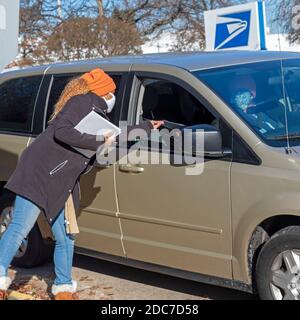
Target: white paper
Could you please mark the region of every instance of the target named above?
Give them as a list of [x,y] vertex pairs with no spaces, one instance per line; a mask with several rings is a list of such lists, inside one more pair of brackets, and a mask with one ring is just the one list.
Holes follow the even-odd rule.
[[[112,135],[116,137],[117,136],[121,133],[121,129],[110,122],[94,111],[91,111],[88,115],[79,122],[75,127],[75,129],[82,133],[85,133],[97,136],[106,135],[104,134],[112,133]],[[79,148],[74,148],[78,151],[84,155],[90,158],[95,154],[95,151]]]

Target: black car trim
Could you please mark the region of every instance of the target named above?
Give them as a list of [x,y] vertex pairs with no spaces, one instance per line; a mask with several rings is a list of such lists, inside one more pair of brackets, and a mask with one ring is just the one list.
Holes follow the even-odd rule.
[[75,251],[76,253],[99,259],[140,269],[167,275],[175,277],[207,284],[214,285],[222,287],[236,289],[245,292],[250,293],[254,293],[252,284],[247,283],[231,279],[219,278],[221,277],[206,275],[190,271],[175,268],[137,260],[123,256],[119,256],[106,253],[99,252],[85,248],[81,248],[76,246]]
[[51,78],[49,75],[45,75],[43,78],[42,86],[41,86],[37,104],[36,111],[34,117],[34,122],[33,133],[38,135],[39,134],[43,131],[43,122],[44,118],[45,106],[49,84],[51,80]]

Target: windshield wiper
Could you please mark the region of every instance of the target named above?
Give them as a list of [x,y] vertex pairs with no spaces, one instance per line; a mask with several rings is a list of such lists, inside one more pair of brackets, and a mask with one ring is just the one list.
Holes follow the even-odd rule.
[[268,139],[273,140],[287,140],[287,138],[291,139],[300,139],[300,132],[296,133],[290,134],[289,133],[288,138],[287,135],[270,136],[269,135]]

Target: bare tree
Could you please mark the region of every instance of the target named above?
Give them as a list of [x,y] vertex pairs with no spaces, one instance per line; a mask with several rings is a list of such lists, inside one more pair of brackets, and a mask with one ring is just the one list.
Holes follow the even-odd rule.
[[97,32],[95,34],[95,49],[99,56],[104,56],[123,55],[130,54],[134,54],[141,53],[141,46],[143,42],[138,31],[134,25],[110,17],[103,19],[101,24],[97,24],[96,28]]
[[171,23],[171,27],[176,38],[176,41],[172,48],[174,50],[202,50],[205,46],[205,37],[204,14],[205,11],[211,10],[232,5],[246,2],[242,0],[183,0],[180,5],[181,10],[180,15],[177,20]]
[[[52,37],[58,29],[60,31],[57,35],[61,34],[61,26],[72,17],[72,18],[90,16],[94,14],[95,5],[94,1],[74,0],[66,0],[63,2],[60,0],[20,0],[20,20],[19,55],[13,65],[19,65],[36,64],[53,61],[53,58],[46,53],[49,51],[47,47],[48,39]],[[60,51],[57,56],[65,57],[64,61],[68,55],[64,53],[65,49],[63,39],[59,39],[61,43],[57,44],[56,51]]]
[[272,25],[273,29],[277,32],[286,32],[291,43],[300,42],[300,0],[271,0],[270,2],[274,9],[275,13],[272,20]]
[[[55,31],[49,38],[46,45],[48,52],[48,56],[52,56],[54,60],[60,60],[62,61],[86,59],[100,57],[133,53],[140,53],[140,46],[142,43],[138,32],[133,26],[121,21],[112,18],[103,17],[100,24],[98,18],[72,18],[62,24],[59,25]],[[64,52],[58,50],[58,49],[63,38],[64,46]]]
[[104,14],[103,9],[103,0],[96,0],[97,2],[99,17],[102,18]]
[[20,39],[20,55],[17,60],[17,64],[37,64],[52,61],[62,61],[141,52],[141,45],[149,39],[155,41],[165,30],[176,38],[171,50],[197,50],[203,48],[205,39],[203,15],[204,11],[233,4],[245,2],[245,0],[63,0],[21,0]]
[[203,48],[205,40],[204,19],[204,11],[246,2],[245,0],[125,0],[115,2],[113,7],[114,9],[113,14],[120,19],[129,23],[134,23],[137,27],[143,37],[150,37],[153,41],[157,38],[166,30],[175,36],[176,42],[173,46],[173,50],[184,50],[199,49]]
[[34,63],[36,58],[36,54],[37,50],[39,50],[44,37],[44,31],[47,27],[47,24],[44,20],[42,14],[42,7],[40,1],[28,0],[21,0],[20,17],[20,22],[19,51],[19,55],[18,59],[13,63],[16,65],[25,65]]

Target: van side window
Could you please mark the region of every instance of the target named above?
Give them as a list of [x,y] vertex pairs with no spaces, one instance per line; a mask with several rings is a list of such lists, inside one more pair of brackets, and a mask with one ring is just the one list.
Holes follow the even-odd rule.
[[[189,92],[181,86],[173,82],[165,80],[150,78],[139,78],[140,84],[140,88],[137,99],[137,103],[136,114],[134,115],[136,124],[140,124],[148,120],[164,120],[165,124],[163,128],[170,130],[177,128],[181,128],[194,125],[205,124],[213,125],[218,127],[219,123],[215,117],[208,110],[202,103]],[[160,140],[160,134],[151,135],[151,140],[161,143]],[[145,143],[146,146],[147,142],[148,138]]]
[[48,122],[54,110],[55,105],[59,98],[66,84],[74,77],[69,75],[70,76],[54,76],[49,97],[48,104],[46,119],[46,123]]
[[184,88],[172,82],[168,81],[148,78],[149,79],[141,79],[141,86],[138,109],[136,121],[137,124],[147,120],[165,120],[176,123],[183,126],[190,126],[198,124],[217,124],[215,118],[201,103],[198,99],[197,99]]
[[[69,81],[75,77],[82,75],[80,74],[76,75],[72,74],[74,75],[54,75],[48,102],[47,112],[46,119],[46,125],[54,110],[56,104],[63,90]],[[117,88],[115,96],[116,95],[117,98],[117,95],[118,89],[121,77],[122,76],[116,75],[110,75],[113,79],[116,84]],[[109,115],[109,119],[113,119],[115,108]]]
[[16,78],[5,82],[0,85],[0,130],[5,131],[30,133],[32,129],[32,124],[34,109],[42,77],[43,76],[32,76],[30,77]]

